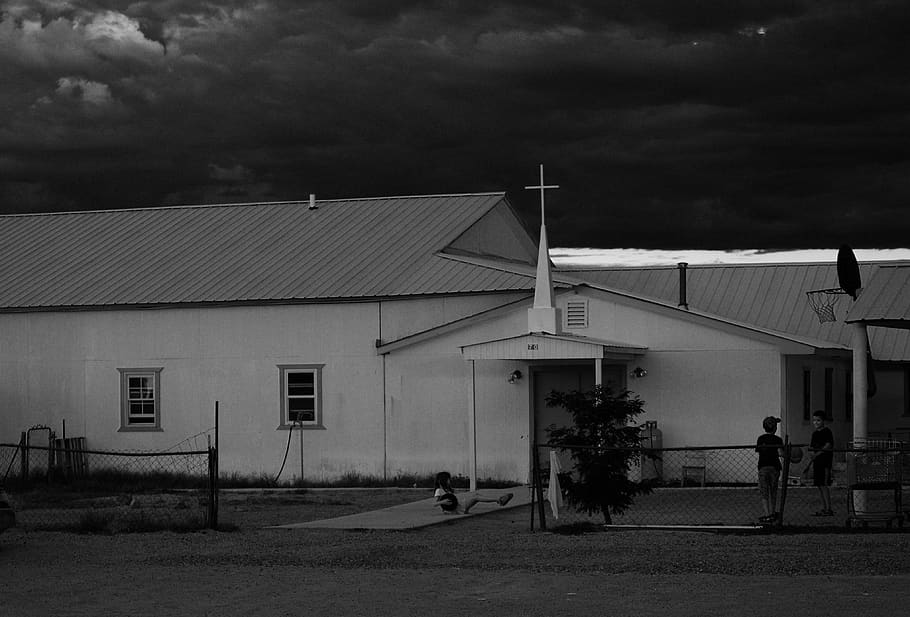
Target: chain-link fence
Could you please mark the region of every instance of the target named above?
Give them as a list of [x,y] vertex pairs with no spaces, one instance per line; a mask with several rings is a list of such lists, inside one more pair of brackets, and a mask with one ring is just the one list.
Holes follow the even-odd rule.
[[[630,506],[622,512],[611,512],[611,525],[646,526],[694,526],[753,527],[757,526],[822,527],[866,526],[871,523],[900,526],[910,513],[903,471],[910,458],[898,441],[887,444],[868,442],[863,447],[834,450],[827,501],[817,483],[807,444],[787,444],[781,452],[782,467],[773,501],[776,517],[770,522],[760,520],[765,514],[758,486],[758,453],[755,445],[687,448],[599,449],[598,454],[629,459],[627,479],[647,487],[646,493],[635,496]],[[599,511],[589,514],[572,502],[572,495],[564,486],[580,479],[577,469],[580,448],[539,445],[535,449],[532,495],[532,528],[537,525],[544,529],[585,523],[604,525],[607,518]]]
[[217,458],[215,449],[156,452],[112,452],[85,449],[82,439],[56,439],[50,447],[21,444],[0,444],[0,485],[4,486],[15,513],[17,527],[28,530],[64,530],[94,532],[121,532],[166,529],[179,530],[217,526]]

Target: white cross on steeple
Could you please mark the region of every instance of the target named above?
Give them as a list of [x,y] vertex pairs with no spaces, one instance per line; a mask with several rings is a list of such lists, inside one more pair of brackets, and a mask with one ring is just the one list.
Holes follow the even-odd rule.
[[545,189],[556,189],[560,187],[557,185],[544,185],[544,167],[541,163],[539,167],[540,173],[540,178],[539,185],[533,186],[526,186],[525,189],[539,189],[540,193],[541,219],[541,223],[544,224],[545,216]]
[[533,308],[528,310],[528,329],[529,333],[542,332],[553,334],[557,334],[557,324],[556,311],[553,299],[553,289],[545,222],[545,207],[544,202],[545,190],[559,188],[558,185],[545,185],[544,180],[543,164],[540,164],[540,181],[538,185],[524,187],[528,189],[540,190],[541,218],[540,239],[536,273],[535,292]]

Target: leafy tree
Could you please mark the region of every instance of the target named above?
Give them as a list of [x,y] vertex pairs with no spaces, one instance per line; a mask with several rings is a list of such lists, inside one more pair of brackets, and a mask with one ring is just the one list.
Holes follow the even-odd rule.
[[574,425],[561,428],[551,425],[547,430],[550,445],[566,447],[574,462],[573,471],[560,473],[560,483],[568,503],[578,511],[590,514],[601,511],[607,524],[612,522],[611,514],[622,514],[633,502],[635,496],[652,492],[648,481],[637,482],[629,479],[632,462],[640,459],[642,449],[639,427],[629,423],[643,411],[643,403],[638,396],[627,390],[615,392],[608,386],[595,386],[592,391],[574,391],[566,393],[553,391],[545,398],[549,407],[564,407],[573,417]]

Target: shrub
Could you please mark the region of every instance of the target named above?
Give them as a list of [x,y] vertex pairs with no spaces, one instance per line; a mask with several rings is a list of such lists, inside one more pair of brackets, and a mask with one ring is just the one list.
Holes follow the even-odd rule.
[[632,461],[638,460],[642,451],[639,428],[630,422],[643,411],[643,402],[626,389],[615,393],[609,386],[596,386],[592,391],[554,392],[546,397],[547,406],[563,406],[573,417],[574,425],[558,429],[553,425],[547,429],[550,445],[563,446],[570,451],[574,464],[573,470],[560,474],[560,482],[569,504],[579,512],[590,514],[601,512],[607,525],[612,522],[612,514],[622,514],[633,502],[635,496],[652,492],[649,482],[636,482],[629,479]]

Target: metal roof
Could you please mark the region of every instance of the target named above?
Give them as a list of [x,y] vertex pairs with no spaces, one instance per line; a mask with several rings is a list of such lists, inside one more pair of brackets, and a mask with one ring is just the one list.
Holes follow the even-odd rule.
[[[841,296],[835,308],[838,322],[820,323],[804,294],[808,290],[838,288],[836,264],[689,265],[686,269],[686,292],[688,306],[695,310],[792,336],[829,342],[850,347],[852,332],[843,319],[853,300],[847,295]],[[673,304],[678,303],[680,275],[678,266],[667,267],[582,269],[560,268],[559,271],[594,284]],[[910,332],[870,326],[869,332],[874,358],[881,360],[910,361]],[[874,280],[884,266],[876,264],[859,264],[863,282]],[[910,272],[910,267],[905,265],[896,269]],[[910,294],[909,287],[901,296]]]
[[846,319],[848,323],[860,321],[900,328],[910,328],[910,267],[884,265],[877,268],[873,277],[863,288],[856,302],[850,309]]
[[[280,302],[370,298],[394,296],[525,290],[534,288],[533,277],[449,259],[437,253],[493,210],[517,218],[503,193],[466,194],[318,201],[312,210],[308,201],[149,208],[140,209],[0,216],[0,310],[23,310],[225,302]],[[487,247],[489,255],[497,255],[497,247]]]

